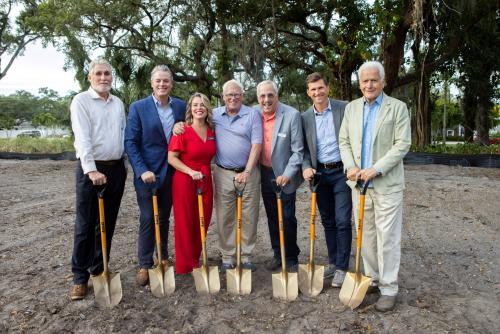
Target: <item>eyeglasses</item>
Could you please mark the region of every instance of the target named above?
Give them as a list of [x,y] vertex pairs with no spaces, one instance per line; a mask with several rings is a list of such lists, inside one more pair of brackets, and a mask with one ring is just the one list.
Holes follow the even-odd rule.
[[227,94],[224,94],[224,96],[228,98],[233,98],[238,99],[244,94],[240,93],[231,93]]

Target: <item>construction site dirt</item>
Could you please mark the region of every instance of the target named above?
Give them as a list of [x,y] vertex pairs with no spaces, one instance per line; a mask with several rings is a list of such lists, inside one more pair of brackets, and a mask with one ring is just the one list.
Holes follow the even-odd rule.
[[[295,301],[285,302],[273,299],[271,272],[264,268],[272,256],[264,208],[261,203],[257,243],[252,259],[258,268],[252,275],[252,293],[244,296],[234,296],[227,293],[225,275],[221,275],[221,291],[213,296],[197,295],[192,275],[176,275],[176,292],[163,298],[154,297],[148,287],[136,286],[138,213],[130,168],[111,251],[110,270],[121,273],[123,300],[112,309],[102,309],[96,304],[92,289],[83,301],[71,301],[68,295],[72,282],[70,261],[72,250],[75,207],[74,161],[28,160],[0,160],[0,332],[53,333],[131,333],[339,333],[498,333],[500,320],[500,169],[431,165],[405,166],[406,187],[404,202],[401,265],[399,275],[399,291],[395,311],[381,314],[374,309],[377,294],[369,294],[354,312],[339,301],[339,289],[330,287],[331,279],[325,279],[323,291],[314,298],[300,294]],[[298,244],[301,250],[299,262],[306,263],[309,252],[310,191],[304,183],[297,193]],[[209,264],[220,266],[214,213],[207,238]],[[327,255],[322,226],[317,218],[316,263],[327,264]],[[173,224],[171,222],[169,240],[170,253],[174,254]],[[351,261],[351,271],[354,266],[354,246]]]

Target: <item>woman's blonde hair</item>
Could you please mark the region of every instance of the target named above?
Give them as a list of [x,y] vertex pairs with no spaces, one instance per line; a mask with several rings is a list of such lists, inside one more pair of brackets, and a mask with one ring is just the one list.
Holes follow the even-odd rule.
[[207,110],[207,116],[205,120],[209,127],[213,129],[212,114],[212,108],[210,102],[210,101],[207,96],[201,93],[197,92],[190,97],[190,98],[187,105],[185,120],[188,125],[192,125],[193,121],[192,111],[191,107],[193,100],[197,97],[201,98],[203,104]]

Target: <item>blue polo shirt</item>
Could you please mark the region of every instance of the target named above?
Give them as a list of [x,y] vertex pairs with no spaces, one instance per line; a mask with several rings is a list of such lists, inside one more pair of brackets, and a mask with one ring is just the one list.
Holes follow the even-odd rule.
[[244,168],[248,160],[252,145],[262,143],[262,121],[260,113],[256,110],[248,106],[242,105],[240,110],[236,115],[232,116],[228,114],[225,106],[213,109],[213,123],[215,128],[216,140],[216,163],[226,168]]

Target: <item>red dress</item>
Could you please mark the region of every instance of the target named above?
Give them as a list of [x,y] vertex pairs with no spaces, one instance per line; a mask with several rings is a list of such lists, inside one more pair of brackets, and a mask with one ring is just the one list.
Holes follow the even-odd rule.
[[[172,194],[173,199],[176,270],[177,274],[189,273],[194,268],[199,267],[199,259],[201,252],[201,240],[199,222],[198,203],[195,183],[189,175],[179,171],[176,171],[173,177]],[[208,229],[212,214],[213,198],[213,193],[210,163],[216,152],[215,137],[214,129],[208,129],[206,143],[202,140],[191,126],[186,126],[185,131],[182,135],[172,136],[168,151],[180,152],[179,159],[187,166],[196,171],[201,171],[205,177],[203,178],[204,182],[203,198],[205,233]]]

